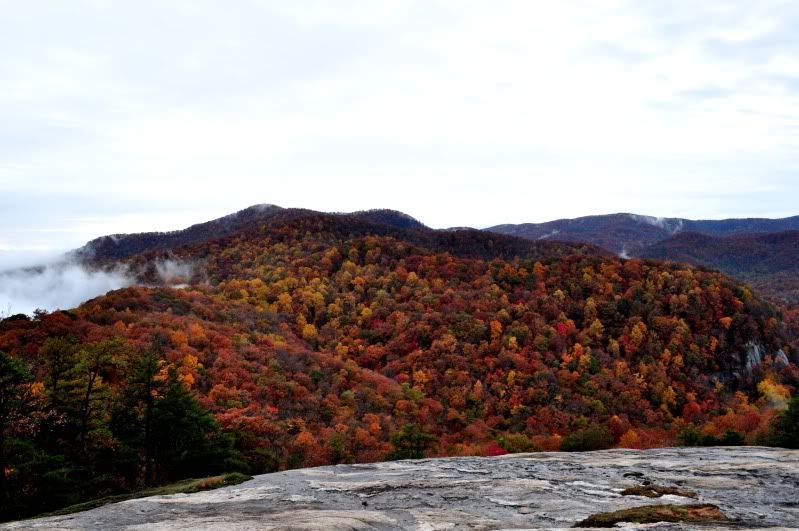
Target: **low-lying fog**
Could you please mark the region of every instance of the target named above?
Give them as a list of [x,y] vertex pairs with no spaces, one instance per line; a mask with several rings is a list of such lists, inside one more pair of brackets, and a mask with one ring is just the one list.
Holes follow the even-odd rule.
[[[135,276],[122,268],[110,271],[91,270],[64,255],[52,256],[4,257],[0,254],[0,318],[22,313],[31,314],[37,309],[50,311],[73,308],[88,300],[111,291],[136,284]],[[158,277],[166,284],[180,284],[191,275],[192,267],[188,264],[170,260],[166,260],[155,264]]]

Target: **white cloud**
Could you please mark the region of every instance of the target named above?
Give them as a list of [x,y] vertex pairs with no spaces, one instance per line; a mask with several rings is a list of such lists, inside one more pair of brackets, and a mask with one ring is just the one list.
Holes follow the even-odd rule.
[[36,308],[50,311],[58,309],[70,309],[91,298],[113,290],[131,285],[134,280],[120,272],[90,271],[79,265],[60,262],[27,269],[0,272],[0,316],[22,313],[31,314]]
[[[339,211],[385,206],[404,210],[432,226],[485,225],[622,211],[668,216],[703,217],[795,214],[799,164],[799,44],[794,37],[799,5],[791,2],[676,1],[665,4],[627,0],[609,1],[393,2],[244,1],[223,7],[215,2],[104,2],[79,0],[8,4],[0,24],[0,147],[0,240],[51,246],[114,232],[175,228],[261,202]],[[46,237],[32,229],[68,230]]]
[[[30,314],[37,309],[49,311],[71,309],[90,299],[114,290],[141,283],[142,271],[131,270],[129,266],[122,264],[102,269],[92,269],[65,256],[51,251],[32,250],[16,250],[6,255],[0,247],[0,318],[19,313]],[[186,287],[196,272],[196,264],[173,259],[164,259],[153,263],[156,284],[179,288]]]

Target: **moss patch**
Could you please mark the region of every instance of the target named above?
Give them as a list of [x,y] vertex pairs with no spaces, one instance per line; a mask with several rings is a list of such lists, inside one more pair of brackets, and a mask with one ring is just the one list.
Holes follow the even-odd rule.
[[135,492],[103,497],[67,507],[48,513],[37,515],[33,518],[65,515],[92,509],[109,504],[143,497],[184,493],[191,493],[208,490],[239,484],[253,478],[251,476],[236,472],[227,474],[196,479],[188,479],[162,486]]
[[609,528],[621,522],[642,523],[640,524],[663,522],[675,523],[679,522],[688,523],[710,523],[728,521],[726,517],[717,506],[709,504],[699,505],[655,505],[639,507],[611,512],[595,514],[578,523],[573,527],[582,528],[590,527]]
[[653,485],[642,485],[635,487],[627,488],[620,493],[624,496],[644,496],[650,498],[658,498],[667,495],[673,495],[691,498],[697,498],[697,493],[693,491],[687,491],[681,490],[675,487],[668,487]]

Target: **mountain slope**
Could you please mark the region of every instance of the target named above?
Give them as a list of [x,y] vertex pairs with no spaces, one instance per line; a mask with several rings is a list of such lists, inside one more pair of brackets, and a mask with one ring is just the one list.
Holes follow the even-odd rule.
[[631,214],[613,214],[605,216],[592,216],[568,220],[559,220],[541,224],[501,225],[486,230],[541,241],[559,240],[591,243],[613,251],[622,256],[632,256],[675,261],[715,268],[748,282],[772,300],[791,305],[799,305],[799,239],[796,231],[799,227],[799,216],[780,219],[756,219],[694,220],[675,218],[656,218]]
[[341,237],[370,235],[395,237],[434,251],[450,252],[460,256],[478,258],[507,258],[522,257],[535,259],[574,254],[608,255],[605,250],[588,244],[556,242],[534,242],[521,238],[466,228],[457,230],[433,230],[406,214],[391,210],[371,210],[352,213],[324,213],[303,209],[286,209],[272,205],[256,205],[222,218],[173,232],[128,234],[104,236],[89,242],[83,247],[72,252],[81,261],[94,265],[112,262],[143,254],[173,251],[182,247],[196,245],[232,237],[258,237],[259,233],[274,227],[301,225],[311,232],[327,232]]
[[690,232],[682,233],[644,249],[641,255],[647,258],[685,262],[715,268],[752,283],[760,291],[789,304],[799,304],[799,231],[786,231],[777,233],[755,234],[744,234],[722,237],[716,237]]
[[544,223],[530,223],[514,225],[498,225],[485,230],[537,240],[542,239],[553,239],[589,243],[601,246],[618,254],[639,255],[642,250],[652,244],[666,239],[679,232],[695,232],[718,236],[749,233],[762,233],[793,230],[799,230],[799,216],[780,219],[766,219],[760,218],[713,220],[692,220],[680,218],[658,218],[625,213],[556,220]]
[[772,273],[787,271],[799,272],[799,231],[784,231],[786,232],[759,234],[747,234],[723,237],[717,237],[691,232],[685,232],[650,246],[642,252],[642,257],[687,262],[706,266],[730,272],[731,274]]
[[[258,204],[220,218],[191,226],[185,229],[167,232],[158,232],[108,235],[90,241],[83,247],[73,252],[78,258],[85,260],[98,260],[119,259],[145,252],[170,249],[220,238],[236,233],[246,232],[265,224],[287,222],[299,218],[321,214],[312,210],[292,208],[288,209],[269,204]],[[337,214],[343,217],[403,229],[417,228],[422,229],[426,228],[422,223],[408,215],[397,211],[385,209],[375,209],[347,214]]]
[[679,220],[663,220],[659,222],[653,218],[628,214],[613,214],[602,216],[589,216],[572,219],[563,219],[539,224],[501,225],[485,229],[489,231],[521,237],[533,240],[553,240],[590,243],[603,247],[617,254],[634,254],[648,245],[669,237],[681,227]]
[[425,225],[419,221],[405,213],[394,210],[386,209],[374,209],[372,210],[360,211],[349,214],[349,216],[361,220],[391,226],[396,228],[409,229],[428,229]]

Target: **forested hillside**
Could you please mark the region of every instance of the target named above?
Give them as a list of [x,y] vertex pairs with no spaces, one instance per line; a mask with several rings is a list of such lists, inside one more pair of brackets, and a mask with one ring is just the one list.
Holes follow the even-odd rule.
[[715,268],[746,282],[772,301],[793,306],[799,305],[799,216],[779,219],[757,219],[693,220],[678,218],[657,218],[632,214],[612,214],[559,220],[538,224],[500,225],[487,229],[493,232],[535,240],[580,242],[597,245],[626,257],[652,258],[682,262]]
[[789,305],[799,305],[799,231],[782,232],[761,234],[746,234],[724,237],[717,237],[694,233],[683,233],[653,245],[642,252],[642,256],[663,260],[665,259],[702,265],[724,271],[752,284],[758,291]]
[[[0,322],[1,378],[0,429],[3,517],[19,517],[101,495],[191,476],[234,470],[256,473],[301,466],[425,456],[494,455],[510,451],[663,446],[695,433],[706,441],[755,442],[798,384],[797,358],[799,318],[762,301],[753,291],[718,272],[672,264],[612,257],[592,246],[527,241],[475,231],[440,232],[349,217],[311,214],[284,221],[258,224],[224,237],[130,256],[126,263],[145,277],[164,258],[194,269],[188,288],[130,287],[94,299],[71,311],[13,317]],[[752,359],[753,346],[766,355]]]

